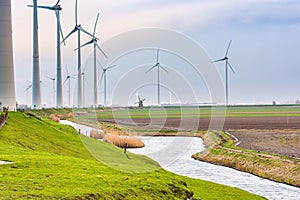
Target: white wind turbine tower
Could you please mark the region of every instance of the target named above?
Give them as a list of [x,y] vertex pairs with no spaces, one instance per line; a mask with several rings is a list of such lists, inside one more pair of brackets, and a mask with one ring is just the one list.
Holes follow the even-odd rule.
[[63,42],[71,35],[76,32],[78,33],[78,52],[77,50],[78,56],[78,65],[77,82],[77,105],[78,107],[82,107],[82,85],[81,68],[81,50],[80,35],[81,31],[88,35],[92,37],[94,37],[94,36],[82,28],[81,25],[78,24],[77,7],[77,0],[75,2],[75,26],[73,30],[67,35],[63,41]]
[[106,92],[107,86],[106,79],[107,81],[106,76],[106,74],[107,70],[108,70],[117,66],[118,65],[112,65],[105,68],[102,66],[100,62],[98,62],[98,63],[102,69],[103,72],[102,73],[100,80],[100,85],[102,81],[103,78],[104,82],[104,106],[106,106],[107,100]]
[[86,98],[85,89],[85,82],[87,82],[87,79],[85,78],[86,72],[86,68],[88,66],[85,66],[85,69],[84,67],[82,74],[81,72],[82,79],[83,77],[82,83],[83,97],[83,106],[85,106],[85,98],[86,100],[85,96]]
[[160,68],[167,72],[169,72],[161,66],[159,62],[159,49],[158,47],[157,52],[156,64],[148,70],[145,72],[147,73],[156,67],[157,67],[157,91],[158,105],[160,105]]
[[39,54],[38,35],[38,24],[37,5],[37,0],[33,0],[33,46],[33,58],[32,85],[32,105],[34,109],[39,109],[42,107],[41,100],[41,96],[40,77],[40,73],[39,58]]
[[[56,72],[57,70],[56,78],[56,89],[57,87],[56,94],[56,107],[62,107],[63,102],[62,89],[62,78],[61,59],[61,51],[60,42],[61,36],[64,41],[64,38],[61,26],[60,19],[60,11],[62,10],[61,5],[59,5],[60,0],[58,0],[56,4],[53,6],[37,6],[37,8],[45,9],[55,11],[56,18],[57,22],[57,64]],[[32,7],[34,6],[30,6],[28,7]],[[53,103],[54,104],[55,100]]]
[[11,0],[1,0],[0,3],[0,60],[0,101],[3,106],[7,107],[11,110],[15,110],[16,106],[15,89],[14,72],[13,53],[12,36],[12,32],[11,9]]
[[71,77],[73,79],[75,79],[73,76],[69,75],[68,69],[66,67],[67,74],[66,78],[63,84],[65,84],[68,80],[68,103],[71,108],[70,98],[71,94],[71,88],[70,81]]
[[55,77],[51,77],[47,76],[45,77],[53,82],[52,84],[53,90],[53,107],[55,107],[55,82],[56,78]]
[[93,84],[94,91],[93,89],[94,97],[94,107],[97,107],[98,102],[97,91],[98,91],[97,86],[97,58],[96,54],[97,49],[107,58],[108,58],[104,51],[101,49],[97,42],[98,40],[95,36],[97,25],[98,20],[99,16],[99,13],[98,13],[95,24],[93,34],[93,36],[91,40],[80,47],[83,47],[90,44],[93,44],[94,49],[93,54],[94,52],[94,77],[93,81],[94,85]]
[[229,49],[231,45],[232,40],[230,40],[230,41],[227,48],[224,58],[223,58],[213,61],[213,63],[223,61],[225,61],[225,73],[226,89],[226,105],[228,105],[228,65],[234,74],[235,72],[232,67],[228,60],[228,56],[227,58],[229,50]]

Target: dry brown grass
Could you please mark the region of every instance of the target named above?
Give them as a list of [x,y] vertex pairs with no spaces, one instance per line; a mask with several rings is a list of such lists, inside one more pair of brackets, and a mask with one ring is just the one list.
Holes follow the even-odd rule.
[[69,113],[67,114],[62,114],[60,115],[56,114],[52,114],[50,115],[50,119],[56,122],[59,122],[60,120],[64,120],[68,119],[75,116],[74,115],[73,113]]
[[50,117],[50,119],[56,122],[59,122],[60,120],[59,116],[58,118],[57,115],[53,114],[51,114]]
[[90,131],[90,137],[94,138],[95,139],[103,139],[105,135],[106,134],[102,132],[95,129],[94,129]]
[[104,138],[102,139],[105,141],[113,144],[121,148],[141,148],[145,146],[143,142],[139,139],[134,137],[127,136],[123,136],[112,134],[105,134]]
[[90,137],[97,139],[103,139],[103,141],[110,143],[118,147],[123,148],[140,148],[145,146],[143,142],[139,139],[138,138],[122,134],[120,131],[112,131],[112,133],[107,133],[93,129],[90,133]]

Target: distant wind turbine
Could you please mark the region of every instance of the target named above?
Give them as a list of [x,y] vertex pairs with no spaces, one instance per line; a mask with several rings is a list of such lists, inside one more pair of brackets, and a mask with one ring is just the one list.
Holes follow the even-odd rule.
[[32,80],[32,107],[35,109],[39,109],[42,107],[41,98],[40,76],[39,56],[39,52],[38,35],[38,23],[37,4],[37,0],[33,0],[33,46],[33,61]]
[[56,78],[55,77],[51,77],[47,76],[45,77],[53,82],[52,84],[53,86],[53,107],[55,107],[55,82]]
[[86,66],[81,74],[81,75],[83,78],[82,84],[83,96],[83,106],[85,106],[85,94],[86,96],[85,91],[85,82],[87,82],[87,79],[85,78],[86,72],[85,73],[86,69],[87,66]]
[[97,42],[98,40],[95,36],[97,25],[98,20],[99,16],[99,13],[98,13],[94,27],[93,35],[92,39],[88,42],[81,46],[82,47],[86,46],[90,44],[93,44],[94,50],[94,83],[94,91],[93,89],[94,97],[94,107],[96,107],[98,103],[97,90],[98,92],[97,85],[97,65],[96,60],[97,62],[96,52],[97,48],[106,58],[108,58],[104,51],[101,48]]
[[71,94],[70,81],[71,77],[72,79],[76,79],[71,75],[69,74],[68,70],[67,66],[66,69],[67,75],[65,80],[63,84],[65,84],[68,80],[68,94],[69,92],[68,97],[69,106],[71,106],[70,99]]
[[230,41],[227,48],[224,58],[223,58],[213,61],[213,63],[223,61],[225,61],[225,73],[226,89],[226,105],[228,105],[228,65],[234,74],[235,72],[232,67],[228,60],[228,54],[231,44],[232,40],[230,40]]
[[106,89],[107,85],[106,80],[106,74],[107,70],[108,70],[117,66],[118,65],[112,65],[105,68],[102,66],[100,62],[98,62],[98,63],[102,69],[103,72],[102,73],[100,80],[100,85],[102,81],[103,78],[104,80],[104,105],[105,107],[107,102]]
[[[31,89],[33,93],[33,83],[31,81],[27,81],[28,83],[28,84],[25,88],[24,92],[26,92],[26,100],[27,98],[27,94],[30,89]],[[39,83],[45,86],[46,87],[48,86],[45,84],[40,80]]]
[[[60,39],[61,37],[64,41],[64,38],[61,26],[60,19],[60,11],[62,10],[61,5],[59,5],[60,0],[58,0],[56,4],[53,6],[37,6],[37,8],[45,9],[55,11],[55,13],[57,21],[57,68],[56,81],[57,79],[56,86],[57,90],[56,91],[56,107],[62,107],[63,98],[62,93],[62,79],[61,60],[61,56]],[[29,7],[34,7],[31,5],[29,5]],[[52,103],[55,104],[55,101]]]
[[77,82],[77,86],[78,84],[77,91],[77,106],[80,107],[82,106],[82,85],[81,68],[81,48],[80,37],[80,33],[82,32],[92,37],[94,37],[94,36],[82,28],[82,26],[78,24],[77,4],[77,0],[75,0],[75,26],[73,30],[67,35],[63,41],[63,42],[69,38],[73,33],[77,32],[78,34],[78,46],[77,50],[78,54],[78,65]]
[[159,62],[159,50],[160,50],[158,47],[157,51],[156,64],[148,70],[145,72],[147,73],[153,69],[157,67],[157,91],[158,105],[160,105],[160,68],[167,72],[169,72],[164,68],[163,68]]

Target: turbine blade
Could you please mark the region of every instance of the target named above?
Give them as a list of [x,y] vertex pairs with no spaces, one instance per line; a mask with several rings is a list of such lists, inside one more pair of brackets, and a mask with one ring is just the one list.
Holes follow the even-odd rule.
[[27,5],[27,7],[35,7],[32,5]]
[[[93,40],[90,41],[80,46],[81,47],[83,47],[93,43]],[[77,50],[79,48],[74,49]]]
[[77,8],[77,0],[75,0],[75,21],[76,25],[78,25],[78,21]]
[[219,62],[220,61],[224,61],[225,59],[226,58],[221,58],[223,59],[220,59],[212,61],[212,63]]
[[108,57],[105,53],[96,42],[96,45],[100,52],[108,59]]
[[62,38],[62,40],[64,44],[65,45],[66,45],[65,42],[65,38],[64,38],[62,29],[60,21],[60,15],[58,10],[55,11],[55,12],[57,20],[59,26],[59,30]]
[[159,64],[159,67],[164,70],[164,71],[168,73],[168,71],[163,67]]
[[57,6],[58,6],[58,5],[60,1],[61,0],[58,0],[56,4],[54,5]]
[[69,76],[66,76],[68,77],[64,80],[63,85],[66,83],[69,78]]
[[28,91],[32,86],[33,85],[29,85],[24,91]]
[[47,78],[51,80],[55,80],[55,77],[44,76],[46,77],[44,78]]
[[71,35],[77,31],[77,29],[75,27],[64,39],[61,43],[64,43],[70,35]]
[[[48,6],[37,6],[37,8],[39,8],[51,10],[55,10],[55,8]],[[31,7],[30,5],[29,7]]]
[[104,76],[104,74],[106,72],[103,72],[100,79],[99,84],[100,87]]
[[94,27],[93,36],[94,38],[96,31],[97,24],[98,22],[99,14],[98,12],[96,19]]
[[112,65],[108,67],[105,69],[107,70],[118,66],[116,65]]
[[79,25],[78,29],[88,35],[94,38],[94,36],[85,30],[80,26]]
[[234,74],[235,72],[233,68],[229,62],[227,60],[227,63],[232,71]]
[[47,87],[47,85],[41,81],[40,83],[44,86]]
[[103,71],[104,69],[101,63],[97,60],[97,62],[100,66],[102,69]]
[[65,68],[67,73],[67,77],[69,75],[68,68],[66,64],[66,68]]
[[146,73],[147,73],[156,67],[157,67],[157,64],[155,65],[145,72]]
[[159,61],[159,50],[160,50],[158,46],[157,52],[156,63],[160,62]]
[[226,57],[227,57],[229,49],[231,45],[232,40],[231,39],[228,45],[227,50],[225,56]]

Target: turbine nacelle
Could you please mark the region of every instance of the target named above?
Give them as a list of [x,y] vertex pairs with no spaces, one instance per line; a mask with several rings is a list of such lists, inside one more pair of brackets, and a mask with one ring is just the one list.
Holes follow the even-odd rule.
[[63,10],[62,9],[61,5],[56,5],[52,7],[54,8],[52,9],[59,11]]

